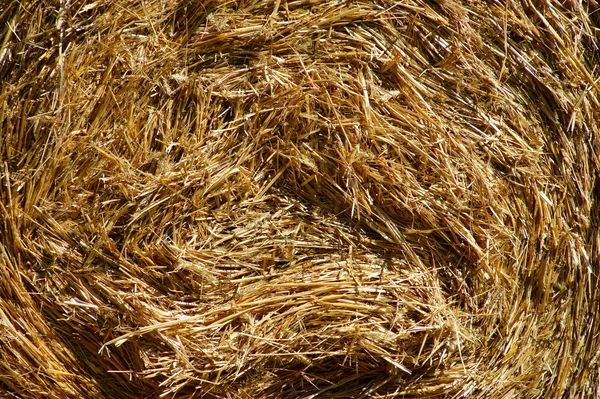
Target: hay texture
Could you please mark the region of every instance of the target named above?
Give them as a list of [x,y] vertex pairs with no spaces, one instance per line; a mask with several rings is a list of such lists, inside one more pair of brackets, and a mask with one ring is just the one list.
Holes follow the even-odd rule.
[[0,398],[19,398],[596,398],[600,396],[600,87],[600,5],[595,1],[322,0],[26,1],[0,2]]

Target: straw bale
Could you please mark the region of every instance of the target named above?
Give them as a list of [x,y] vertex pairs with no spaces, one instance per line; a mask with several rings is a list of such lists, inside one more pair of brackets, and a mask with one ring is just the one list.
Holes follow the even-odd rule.
[[0,398],[430,398],[600,398],[600,37],[600,6],[596,1],[264,0],[220,1],[46,0],[0,2]]

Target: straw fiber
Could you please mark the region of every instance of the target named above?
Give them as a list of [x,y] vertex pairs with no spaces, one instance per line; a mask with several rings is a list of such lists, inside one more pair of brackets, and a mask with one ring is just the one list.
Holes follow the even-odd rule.
[[0,1],[0,398],[599,398],[600,391],[600,5],[595,1],[324,0],[38,1]]

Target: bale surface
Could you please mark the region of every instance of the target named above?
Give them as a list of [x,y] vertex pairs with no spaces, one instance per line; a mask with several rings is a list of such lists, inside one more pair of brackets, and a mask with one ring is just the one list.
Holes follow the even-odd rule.
[[595,1],[264,0],[96,1],[45,1],[0,2],[0,397],[5,398],[480,398],[600,398],[600,5]]

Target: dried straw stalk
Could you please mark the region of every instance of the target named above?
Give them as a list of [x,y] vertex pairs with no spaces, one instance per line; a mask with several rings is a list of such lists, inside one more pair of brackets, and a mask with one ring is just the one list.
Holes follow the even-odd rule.
[[0,397],[28,398],[391,398],[395,397],[566,398],[600,397],[600,88],[600,5],[595,1],[375,1],[267,0],[97,1],[3,1],[0,12]]

